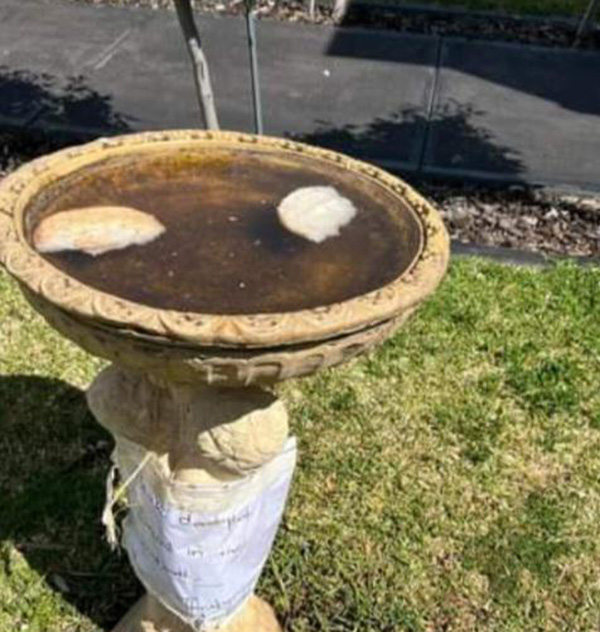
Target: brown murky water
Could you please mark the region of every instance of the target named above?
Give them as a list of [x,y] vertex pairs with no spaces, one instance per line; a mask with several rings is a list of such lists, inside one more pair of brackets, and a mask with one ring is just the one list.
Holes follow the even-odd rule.
[[[418,222],[404,206],[377,185],[337,167],[320,165],[309,160],[253,151],[189,151],[111,159],[65,179],[32,202],[26,217],[29,235],[41,218],[66,209],[96,205],[125,205],[153,214],[167,227],[164,235],[146,246],[135,246],[96,257],[74,252],[44,255],[53,265],[86,284],[110,294],[158,308],[206,313],[239,314],[294,311],[343,301],[381,287],[405,271],[417,253],[420,243]],[[359,209],[355,219],[334,238],[316,244],[290,233],[279,224],[276,208],[283,197],[299,186],[333,185]]]

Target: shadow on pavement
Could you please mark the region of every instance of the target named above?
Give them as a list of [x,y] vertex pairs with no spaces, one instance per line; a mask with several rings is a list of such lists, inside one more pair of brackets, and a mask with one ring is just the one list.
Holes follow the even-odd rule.
[[125,133],[129,130],[132,119],[121,115],[113,109],[111,96],[101,94],[89,86],[82,76],[72,76],[64,80],[47,73],[38,74],[27,70],[13,69],[0,64],[0,122],[10,125],[26,128],[43,118],[49,128],[72,131],[80,130],[88,135],[94,131],[107,134]]
[[[501,85],[521,93],[529,94],[549,102],[557,103],[567,110],[600,116],[600,83],[596,80],[598,67],[600,63],[600,52],[586,52],[521,45],[443,37],[441,65],[444,71],[454,71],[481,79],[491,84]],[[394,46],[393,34],[371,31],[339,28],[333,33],[326,55],[334,57],[369,59],[394,63],[423,63],[419,57],[411,55],[409,46]],[[421,41],[424,36],[401,34],[394,34],[402,37],[405,43],[407,38],[414,37],[416,42]]]
[[[452,164],[456,169],[460,169],[462,162],[468,157],[462,155],[461,150],[468,146],[470,161],[475,155],[476,161],[511,177],[512,180],[518,180],[523,170],[523,164],[516,152],[497,143],[491,134],[486,130],[478,127],[473,120],[479,113],[475,108],[462,106],[456,103],[450,103],[431,118],[425,140],[425,144],[418,162],[421,168],[426,170],[429,163],[440,163],[440,155],[433,156],[433,151],[443,154],[444,162]],[[384,117],[380,117],[365,126],[349,125],[334,128],[325,121],[316,121],[319,127],[316,132],[306,135],[294,135],[295,139],[349,154],[361,159],[379,164],[390,169],[402,171],[402,165],[398,169],[385,157],[394,155],[394,148],[404,139],[411,136],[410,129],[416,127],[420,129],[427,125],[427,118],[416,109],[407,108]],[[437,144],[434,151],[427,142],[433,133],[445,139],[444,145]]]

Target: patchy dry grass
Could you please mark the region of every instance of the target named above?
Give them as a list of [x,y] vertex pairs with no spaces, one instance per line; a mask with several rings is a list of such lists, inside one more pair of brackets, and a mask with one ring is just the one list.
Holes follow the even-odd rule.
[[[600,270],[563,266],[543,271],[507,268],[472,261],[455,263],[444,286],[411,323],[374,354],[336,370],[283,386],[301,443],[302,457],[288,511],[259,591],[275,604],[287,630],[296,632],[405,631],[593,631],[600,625],[600,388]],[[0,630],[92,632],[108,630],[141,591],[123,558],[111,554],[103,541],[99,521],[110,443],[86,411],[81,391],[101,365],[58,337],[24,304],[13,283],[0,274],[0,498]]]

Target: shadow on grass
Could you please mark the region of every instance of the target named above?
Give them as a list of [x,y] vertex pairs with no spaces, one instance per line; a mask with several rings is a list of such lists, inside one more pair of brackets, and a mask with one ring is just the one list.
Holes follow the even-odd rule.
[[556,561],[572,552],[572,547],[564,531],[568,527],[569,507],[551,490],[530,492],[526,498],[521,513],[502,514],[491,526],[487,534],[467,541],[464,550],[464,564],[467,569],[477,571],[489,579],[492,597],[495,602],[508,603],[516,599],[516,594],[521,588],[523,570],[531,573],[541,585],[546,586],[557,579]]
[[88,411],[83,392],[61,381],[29,376],[1,376],[0,381],[0,419],[3,430],[0,447],[7,456],[0,461],[0,495],[4,499],[0,517],[0,541],[10,541],[23,555],[30,566],[83,615],[105,630],[110,630],[141,593],[141,589],[128,565],[125,555],[113,554],[106,543],[100,518],[104,501],[104,482],[109,465],[110,438],[95,422]]

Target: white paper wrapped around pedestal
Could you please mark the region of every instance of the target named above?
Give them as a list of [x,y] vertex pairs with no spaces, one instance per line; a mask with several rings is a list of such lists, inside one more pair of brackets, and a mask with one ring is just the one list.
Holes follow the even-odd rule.
[[282,516],[294,471],[297,451],[295,439],[289,439],[283,451],[275,458],[254,473],[234,482],[205,485],[194,485],[174,481],[163,462],[154,454],[148,460],[145,448],[118,436],[115,460],[123,480],[128,479],[145,457],[148,461],[128,486],[129,513],[124,522],[123,543],[136,574],[148,591],[184,621],[198,631],[213,630],[225,625],[243,606],[252,594],[271,549]]

